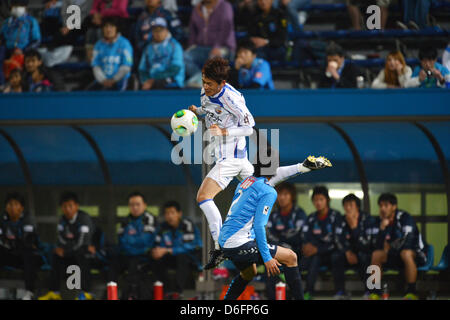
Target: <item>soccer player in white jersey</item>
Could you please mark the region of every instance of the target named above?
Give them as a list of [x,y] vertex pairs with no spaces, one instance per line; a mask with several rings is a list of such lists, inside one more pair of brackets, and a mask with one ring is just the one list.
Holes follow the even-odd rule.
[[227,187],[234,177],[242,180],[253,174],[254,170],[247,157],[246,136],[250,136],[253,132],[254,120],[246,105],[243,95],[226,82],[230,68],[227,60],[217,57],[208,60],[203,67],[202,72],[203,87],[201,91],[201,106],[197,107],[193,105],[188,108],[199,116],[205,115],[205,123],[211,134],[214,145],[215,166],[211,170],[203,181],[197,193],[197,201],[207,219],[210,231],[215,244],[214,250],[210,251],[210,260],[203,269],[210,269],[217,266],[221,251],[217,241],[222,223],[222,218],[219,210],[213,200],[216,195]]

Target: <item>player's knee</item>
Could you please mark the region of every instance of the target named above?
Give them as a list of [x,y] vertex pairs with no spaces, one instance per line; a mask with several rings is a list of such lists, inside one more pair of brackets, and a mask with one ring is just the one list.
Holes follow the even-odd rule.
[[371,260],[372,264],[380,264],[382,261],[385,255],[385,252],[382,250],[375,250],[372,254],[372,258]]
[[289,253],[287,257],[286,265],[289,267],[297,266],[297,255],[294,251],[290,250],[289,249]]
[[252,266],[240,272],[242,278],[247,281],[251,281],[257,273],[256,266]]
[[401,259],[405,262],[409,262],[414,261],[414,252],[412,250],[404,249],[406,250],[401,250],[400,255]]

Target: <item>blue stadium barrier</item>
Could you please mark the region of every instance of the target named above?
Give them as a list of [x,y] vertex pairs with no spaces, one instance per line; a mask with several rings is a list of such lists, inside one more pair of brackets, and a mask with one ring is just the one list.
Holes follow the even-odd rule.
[[436,266],[435,266],[430,269],[437,271],[441,271],[445,270],[449,268],[449,254],[450,248],[448,244],[444,249],[442,255],[442,256],[439,262]]

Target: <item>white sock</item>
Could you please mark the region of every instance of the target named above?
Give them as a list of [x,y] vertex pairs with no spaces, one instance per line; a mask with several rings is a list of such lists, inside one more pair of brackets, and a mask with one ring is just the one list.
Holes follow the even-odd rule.
[[285,180],[289,178],[291,178],[301,173],[306,173],[310,171],[311,171],[311,169],[304,167],[302,163],[298,163],[298,164],[288,166],[284,166],[277,168],[275,176],[274,176],[269,180],[269,184],[274,187],[275,186]]
[[219,246],[218,245],[218,239],[220,231],[222,224],[222,218],[219,210],[212,199],[208,199],[199,203],[199,205],[201,209],[205,215],[207,219],[209,227],[212,237],[215,242],[215,247]]

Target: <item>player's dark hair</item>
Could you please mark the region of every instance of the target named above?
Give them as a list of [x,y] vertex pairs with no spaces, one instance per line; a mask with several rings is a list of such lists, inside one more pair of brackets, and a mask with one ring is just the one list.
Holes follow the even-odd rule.
[[257,50],[256,47],[252,41],[248,39],[242,39],[238,44],[236,52],[237,53],[240,51],[238,50],[245,49],[250,51],[254,54],[256,54]]
[[116,27],[117,31],[119,26],[118,21],[115,17],[104,17],[106,18],[102,18],[102,28],[107,25],[111,25]]
[[24,52],[24,59],[32,57],[36,57],[38,60],[42,60],[42,57],[38,50],[34,49],[29,49]]
[[338,56],[343,57],[345,56],[345,52],[343,48],[339,45],[333,42],[326,48],[326,56]]
[[378,205],[380,205],[382,201],[383,202],[387,202],[393,205],[397,205],[398,201],[397,202],[397,198],[394,194],[390,193],[384,193],[380,195],[378,199]]
[[11,192],[6,195],[5,202],[5,207],[10,201],[14,200],[18,201],[24,208],[25,206],[25,198],[18,192]]
[[292,202],[295,205],[297,202],[297,191],[295,185],[291,183],[287,182],[283,182],[276,187],[277,193],[278,193],[285,190],[290,193]]
[[361,201],[355,194],[351,193],[344,197],[342,201],[342,205],[343,205],[348,202],[354,201],[359,209],[361,208]]
[[311,195],[311,200],[313,200],[316,195],[324,195],[328,202],[330,201],[329,192],[328,194],[328,189],[324,186],[316,186],[313,190],[312,197]]
[[437,48],[429,46],[431,47],[424,47],[419,50],[419,60],[425,60],[423,59],[430,60],[436,60],[438,56]]
[[168,202],[164,203],[162,207],[163,211],[168,208],[174,207],[178,212],[181,211],[181,207],[179,203],[176,201],[172,200],[170,201],[166,201]]
[[140,192],[138,191],[134,191],[130,193],[127,197],[127,201],[129,201],[131,198],[136,197],[141,197],[144,203],[147,203],[146,200],[145,196]]
[[61,205],[66,202],[70,201],[74,201],[75,203],[79,204],[79,202],[77,194],[73,192],[69,191],[68,191],[61,194],[59,204]]
[[[254,171],[253,176],[258,177],[265,177],[269,179],[270,178],[276,174],[276,169],[272,172],[270,173],[266,172],[262,173],[262,169],[265,168],[271,168],[272,164],[272,162],[266,163],[268,164],[263,164],[260,158],[260,151],[259,149],[260,145],[258,142],[258,151],[256,155],[256,163],[252,166],[254,167]],[[267,152],[266,153],[269,158],[272,158],[272,154],[274,151],[269,143],[266,144],[267,148]],[[259,136],[259,130],[255,129],[257,137],[257,141],[259,141],[260,137]]]
[[11,3],[11,7],[14,6],[23,6],[27,7],[29,5],[29,1],[27,0],[12,0]]
[[206,61],[202,69],[202,72],[206,78],[213,80],[219,84],[223,81],[228,79],[230,68],[229,61],[223,58],[219,57],[215,57]]

